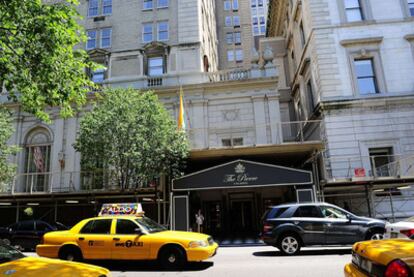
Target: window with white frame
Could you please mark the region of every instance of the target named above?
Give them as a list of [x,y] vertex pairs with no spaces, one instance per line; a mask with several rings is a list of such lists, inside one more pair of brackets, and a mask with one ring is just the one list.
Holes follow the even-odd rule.
[[97,84],[101,84],[104,81],[105,77],[105,71],[106,71],[103,67],[92,72],[91,76],[91,80],[95,83]]
[[235,50],[236,63],[237,62],[242,62],[243,60],[243,53],[242,49],[239,49]]
[[148,75],[151,76],[159,76],[163,74],[164,72],[164,61],[163,57],[152,57],[148,59]]
[[240,17],[238,16],[233,16],[233,26],[238,27],[236,26],[240,26]]
[[226,27],[232,26],[232,17],[230,16],[226,16],[225,19],[225,26],[228,26]]
[[102,14],[104,15],[108,15],[112,14],[112,0],[103,0],[102,5]]
[[229,11],[231,8],[231,1],[230,0],[226,0],[225,2],[224,0],[224,9],[225,11]]
[[96,30],[88,30],[87,33],[87,43],[86,48],[87,50],[96,48],[97,32]]
[[169,6],[169,1],[167,0],[158,0],[157,3],[157,8],[165,8]]
[[234,54],[234,51],[232,50],[228,50],[227,53],[227,59],[230,63],[231,62],[235,60]]
[[251,0],[251,7],[256,7],[257,5],[257,0]]
[[414,0],[407,0],[409,10],[409,14],[410,16],[414,16]]
[[233,10],[238,10],[239,9],[239,5],[238,0],[233,0],[232,4],[233,8]]
[[143,42],[149,42],[153,41],[153,24],[151,23],[144,23],[143,26],[143,33],[142,38]]
[[301,22],[299,26],[300,36],[302,48],[306,45],[305,44],[306,40],[304,31],[303,22]]
[[98,16],[99,14],[99,0],[89,0],[88,7],[88,15],[89,17]]
[[223,138],[222,141],[222,146],[227,147],[238,146],[242,146],[243,144],[243,138]]
[[226,33],[226,40],[227,44],[233,44],[233,33]]
[[157,22],[158,37],[158,41],[167,41],[169,38],[169,30],[168,21]]
[[153,0],[144,0],[143,3],[143,9],[145,10],[149,10],[153,9]]
[[237,45],[241,44],[241,32],[234,32],[234,43]]
[[258,23],[258,19],[257,17],[253,17],[252,19],[253,29],[253,34],[256,35],[260,34]]
[[107,48],[111,47],[111,39],[112,29],[110,28],[105,28],[101,30],[101,39],[100,37],[101,44],[101,48]]
[[345,10],[346,18],[348,22],[354,22],[363,20],[363,14],[361,5],[360,0],[344,0]]
[[265,34],[266,30],[266,23],[265,18],[264,16],[260,16],[259,18],[260,30],[261,34]]
[[373,94],[378,93],[378,89],[377,84],[374,67],[373,61],[372,57],[367,59],[355,59],[354,62],[356,76],[359,93],[360,95]]

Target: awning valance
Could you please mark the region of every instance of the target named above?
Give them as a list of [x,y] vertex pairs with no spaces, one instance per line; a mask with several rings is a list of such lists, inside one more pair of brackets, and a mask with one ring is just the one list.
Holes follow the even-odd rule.
[[243,160],[237,160],[227,163],[189,174],[180,178],[173,180],[172,191],[202,190],[207,189],[226,188],[255,187],[290,185],[308,185],[313,183],[312,178],[312,173],[308,171],[273,165]]

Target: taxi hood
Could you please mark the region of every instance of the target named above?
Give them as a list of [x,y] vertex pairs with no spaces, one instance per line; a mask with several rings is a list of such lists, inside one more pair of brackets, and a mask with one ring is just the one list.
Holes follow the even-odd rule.
[[17,277],[23,276],[28,277],[37,277],[41,276],[58,277],[69,277],[73,276],[88,277],[95,275],[98,276],[108,274],[109,271],[101,267],[79,263],[65,261],[54,259],[30,257],[27,257],[16,260],[0,264],[0,276],[4,274]]
[[206,241],[210,236],[205,234],[193,232],[177,231],[161,231],[163,232],[159,232],[150,234],[152,236],[156,236],[160,238],[163,238],[171,240],[177,239],[180,240],[197,241],[202,240]]
[[397,258],[404,260],[411,258],[413,258],[414,248],[414,241],[407,239],[391,239],[387,240],[373,240],[361,242],[354,244],[353,249],[354,252],[372,261],[377,261],[384,265]]

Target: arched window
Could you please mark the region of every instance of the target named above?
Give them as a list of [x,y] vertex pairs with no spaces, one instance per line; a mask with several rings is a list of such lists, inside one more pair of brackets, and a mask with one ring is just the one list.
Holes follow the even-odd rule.
[[48,191],[51,177],[50,168],[50,157],[51,147],[52,141],[49,132],[43,128],[33,130],[29,133],[26,139],[25,150],[25,177],[26,175],[25,190],[27,192],[44,192]]

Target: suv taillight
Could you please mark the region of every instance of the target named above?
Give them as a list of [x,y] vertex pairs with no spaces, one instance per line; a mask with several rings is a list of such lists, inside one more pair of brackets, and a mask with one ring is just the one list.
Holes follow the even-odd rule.
[[410,270],[406,264],[400,260],[394,260],[388,265],[385,271],[384,277],[407,277],[411,276],[410,271]]
[[411,229],[407,230],[401,230],[400,233],[405,235],[410,238],[410,237],[414,236],[414,229]]
[[263,228],[263,233],[265,233],[271,231],[273,229],[273,225],[272,225],[268,223],[264,223]]

